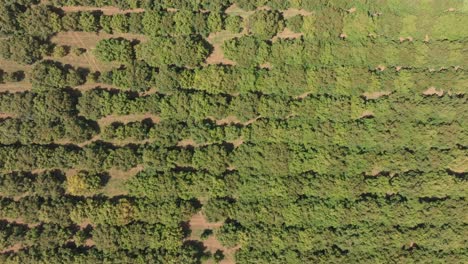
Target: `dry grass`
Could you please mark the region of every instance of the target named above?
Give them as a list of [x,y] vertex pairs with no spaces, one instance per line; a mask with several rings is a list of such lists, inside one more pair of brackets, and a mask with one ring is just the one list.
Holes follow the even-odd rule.
[[[29,90],[33,87],[30,85],[32,84],[27,81],[27,75],[24,81],[18,82],[16,82],[0,83],[0,93],[3,92],[21,92]],[[23,71],[26,75],[32,69],[32,65],[22,65],[18,63],[9,60],[1,59],[0,57],[0,69],[6,72],[8,72]]]
[[[108,171],[107,172],[110,178],[104,187],[97,192],[101,193],[109,197],[111,197],[128,194],[128,191],[125,186],[125,182],[129,179],[134,176],[139,172],[143,170],[143,166],[140,165],[127,171],[118,170],[113,168]],[[77,174],[80,171],[76,169],[69,169],[65,171],[66,177],[70,177]],[[80,225],[85,228],[91,222],[85,222]]]
[[102,32],[97,33],[87,32],[79,32],[69,31],[67,32],[60,32],[52,38],[52,42],[57,44],[78,47],[89,49],[90,47],[94,47],[101,40],[111,38],[123,38],[131,40],[138,40],[142,42],[149,40],[146,36],[139,34],[120,33],[110,34]]
[[222,48],[224,41],[238,37],[242,36],[244,34],[242,33],[233,33],[226,30],[223,30],[223,31],[212,33],[208,36],[207,40],[213,47],[213,51],[210,55],[206,60],[207,65],[208,64],[220,64],[233,65],[236,63],[235,62],[224,57],[224,54]]
[[373,100],[377,99],[381,97],[390,95],[393,92],[389,91],[380,91],[376,92],[366,92],[362,94],[367,100]]
[[111,197],[128,194],[128,191],[125,186],[125,182],[129,179],[133,177],[138,173],[143,170],[143,166],[138,166],[127,171],[123,171],[115,169],[111,169],[108,171],[110,178],[106,185],[101,191],[105,196]]
[[99,83],[93,82],[89,82],[91,83],[86,83],[82,85],[76,86],[74,88],[81,91],[88,91],[96,88],[109,89],[113,89],[116,87],[110,84]]
[[5,92],[9,92],[13,93],[18,92],[22,92],[27,91],[32,89],[32,87],[31,83],[26,81],[21,81],[23,82],[10,83],[6,83],[0,84],[0,93]]
[[179,147],[188,147],[190,146],[197,147],[198,145],[194,140],[190,138],[191,139],[185,139],[178,142],[177,145]]
[[4,113],[0,112],[0,119],[5,119],[14,117],[14,115],[9,113]]
[[299,38],[304,35],[302,34],[304,33],[297,33],[293,31],[288,28],[284,28],[284,30],[283,31],[278,33],[277,35],[272,38],[273,43],[274,42],[281,38],[282,39],[294,39]]
[[243,17],[244,19],[253,14],[256,11],[247,11],[242,9],[235,4],[234,4],[225,10],[225,11],[226,14],[230,15],[234,15]]
[[33,67],[30,65],[23,65],[10,60],[7,60],[0,58],[0,69],[4,70],[5,72],[22,71],[27,72]]
[[449,167],[450,170],[456,173],[467,173],[468,171],[468,157],[461,157],[452,162],[452,163]]
[[374,113],[373,112],[369,110],[366,110],[358,117],[361,118],[374,117]]
[[79,6],[65,6],[60,8],[65,12],[69,12],[90,11],[100,11],[104,13],[102,14],[108,15],[119,14],[136,13],[140,13],[145,11],[145,10],[141,8],[125,10],[122,10],[116,7],[112,6],[99,7]]
[[235,116],[228,116],[222,119],[216,120],[216,125],[220,126],[221,125],[237,124],[241,124],[241,121]]
[[[194,215],[193,215],[189,222],[190,227],[192,231],[192,233],[189,239],[194,240],[200,240],[200,234],[206,229],[210,229],[215,230],[219,228],[223,225],[223,222],[216,222],[212,223],[208,222],[205,216],[200,212]],[[215,235],[211,235],[210,237],[203,242],[204,246],[211,252],[213,253],[217,250],[222,250],[225,256],[225,258],[219,263],[224,264],[234,264],[235,262],[234,255],[236,251],[240,247],[228,248],[222,246],[218,239],[217,239]]]
[[241,137],[235,140],[229,141],[228,142],[232,144],[234,144],[232,145],[236,148],[243,144],[244,143],[244,139]]
[[306,92],[295,97],[295,99],[301,100],[306,98],[307,97],[311,94],[313,93],[313,91],[310,91]]
[[23,248],[23,245],[21,243],[17,243],[12,246],[5,248],[4,249],[0,251],[0,254],[3,254],[9,252],[17,252]]
[[145,36],[137,34],[129,34],[123,33],[109,34],[102,32],[97,33],[68,31],[70,32],[60,32],[50,40],[56,44],[73,47],[83,48],[87,50],[84,54],[77,56],[73,54],[70,54],[62,58],[50,58],[63,63],[72,65],[76,67],[88,68],[93,71],[99,71],[110,70],[120,64],[118,63],[108,63],[102,62],[96,59],[93,53],[94,48],[100,40],[111,38],[123,38],[131,40],[146,41],[148,40]]
[[284,10],[282,11],[283,17],[286,18],[286,19],[297,15],[308,16],[312,15],[312,13],[306,10],[302,9],[288,8],[290,9]]

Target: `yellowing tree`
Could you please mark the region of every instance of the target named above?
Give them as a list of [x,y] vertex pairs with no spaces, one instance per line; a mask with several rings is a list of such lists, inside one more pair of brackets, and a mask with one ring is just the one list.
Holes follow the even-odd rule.
[[67,178],[67,190],[70,194],[77,195],[87,195],[91,194],[96,191],[101,187],[101,176],[95,173],[91,173],[82,171],[72,176]]

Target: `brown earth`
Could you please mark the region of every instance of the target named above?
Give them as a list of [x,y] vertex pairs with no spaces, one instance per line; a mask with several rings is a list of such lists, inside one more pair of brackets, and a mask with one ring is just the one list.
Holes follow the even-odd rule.
[[9,252],[17,252],[23,248],[22,244],[21,243],[18,243],[14,244],[14,245],[4,249],[0,251],[0,254],[3,254]]
[[300,99],[298,100],[304,99],[309,96],[309,95],[313,93],[313,91],[309,91],[307,92],[306,92],[295,97],[295,99]]
[[360,118],[373,117],[374,115],[374,113],[373,112],[369,110],[365,110],[359,117]]
[[236,148],[243,144],[244,143],[244,139],[241,137],[235,140],[229,141],[229,143],[233,144],[235,148]]
[[11,92],[11,93],[28,91],[32,89],[32,87],[31,83],[24,81],[21,82],[0,84],[0,93],[7,92]]
[[5,119],[14,117],[14,115],[9,113],[1,113],[0,111],[0,119]]
[[228,116],[222,119],[216,120],[216,125],[222,125],[237,124],[241,124],[241,121],[235,116]]
[[122,10],[117,7],[111,6],[100,7],[80,6],[64,6],[60,8],[65,12],[69,12],[90,11],[101,11],[103,14],[108,15],[119,14],[136,13],[140,13],[145,11],[145,10],[141,8],[125,10]]
[[272,42],[274,42],[278,40],[279,38],[284,39],[294,39],[299,38],[304,35],[302,34],[304,33],[298,33],[294,32],[288,28],[284,28],[284,30],[272,38]]
[[140,172],[145,168],[141,165],[138,166],[127,171],[124,171],[115,169],[111,169],[108,171],[110,178],[106,185],[101,192],[107,196],[110,197],[129,194],[125,186],[125,182],[136,175],[136,174]]
[[[205,216],[200,212],[194,215],[193,215],[189,222],[189,225],[192,231],[192,233],[189,239],[194,240],[200,240],[200,235],[203,230],[208,229],[212,229],[213,231],[219,228],[223,225],[223,222],[216,222],[212,223],[208,222]],[[216,235],[212,235],[203,242],[204,246],[211,252],[213,253],[217,250],[222,250],[225,256],[225,258],[219,263],[224,264],[234,264],[235,262],[234,253],[240,248],[239,246],[231,248],[227,248],[222,245],[216,237]]]
[[443,90],[438,91],[435,87],[431,87],[429,88],[423,92],[423,95],[429,96],[432,95],[436,95],[440,97],[443,96],[444,92]]
[[93,53],[94,48],[100,40],[111,38],[123,38],[131,40],[135,40],[143,42],[147,41],[147,37],[143,35],[137,34],[121,33],[109,34],[102,32],[97,33],[87,32],[79,32],[70,31],[66,32],[60,32],[51,39],[51,42],[60,45],[83,48],[87,51],[79,56],[69,54],[61,58],[55,58],[51,57],[49,58],[60,62],[64,64],[69,64],[76,67],[88,68],[93,71],[97,71],[110,70],[115,67],[121,65],[117,62],[109,63],[100,61],[96,59]]
[[303,9],[289,8],[290,9],[282,10],[283,17],[286,19],[287,19],[294,16],[298,15],[305,16],[309,16],[313,13]]
[[177,144],[178,147],[187,147],[191,146],[196,147],[199,145],[192,139],[186,139],[179,141]]
[[240,8],[235,4],[233,4],[225,10],[225,13],[229,15],[237,15],[243,17],[244,19],[253,14],[256,11],[246,11]]
[[272,69],[274,67],[270,64],[272,63],[266,62],[264,63],[259,65],[260,68],[268,69]]

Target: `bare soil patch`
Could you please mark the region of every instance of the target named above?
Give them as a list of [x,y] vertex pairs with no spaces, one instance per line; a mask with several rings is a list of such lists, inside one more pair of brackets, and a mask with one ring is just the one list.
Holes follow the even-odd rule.
[[[206,229],[210,229],[214,230],[220,228],[223,224],[223,222],[218,222],[212,223],[208,222],[205,216],[200,212],[196,213],[198,214],[193,215],[189,222],[190,227],[192,231],[192,235],[191,235],[190,239],[196,240],[200,240],[199,234]],[[206,247],[209,251],[213,253],[217,250],[222,250],[225,256],[225,258],[219,263],[226,264],[235,264],[234,254],[240,247],[227,248],[223,246],[216,237],[216,235],[212,235],[207,239],[203,242]]]
[[221,227],[223,224],[223,222],[218,222],[210,223],[203,214],[204,213],[199,212],[191,217],[189,224],[192,230],[193,229],[212,229]]
[[462,173],[467,173],[468,171],[468,157],[461,157],[454,161],[452,165],[449,166],[449,170],[453,171],[453,172],[461,174]]
[[272,38],[273,43],[274,42],[280,38],[283,39],[295,39],[300,37],[303,36],[303,33],[298,33],[294,32],[288,28],[284,28],[284,30]]
[[7,60],[0,58],[0,69],[1,69],[7,72],[20,71],[28,72],[32,67],[32,65],[23,65],[10,60]]
[[233,65],[236,63],[235,62],[224,57],[224,55],[222,47],[224,41],[237,37],[239,37],[243,35],[243,33],[232,33],[228,31],[224,30],[223,31],[212,33],[208,36],[207,41],[213,46],[213,50],[209,57],[206,59],[206,63],[209,64],[218,64]]
[[106,185],[102,190],[103,194],[109,197],[111,197],[128,194],[128,191],[125,186],[125,182],[129,179],[133,177],[138,173],[144,169],[142,165],[140,165],[127,171],[118,170],[116,169],[111,169],[108,171],[110,178]]
[[258,116],[249,120],[242,124],[245,126],[247,126],[255,122],[260,118],[262,117],[260,116]]
[[216,125],[220,125],[237,124],[241,124],[241,121],[235,116],[228,116],[222,119],[216,120]]
[[436,95],[440,97],[443,96],[444,92],[443,90],[438,91],[435,87],[431,87],[429,88],[423,92],[423,95],[429,96],[432,95]]
[[3,119],[12,118],[15,116],[12,114],[8,113],[4,113],[0,112],[0,120]]
[[304,99],[308,96],[314,92],[311,91],[307,91],[309,92],[306,92],[295,97],[295,99],[300,99],[298,100]]
[[191,139],[185,139],[178,142],[177,145],[179,147],[188,147],[190,146],[197,147],[198,145],[194,140],[190,138]]
[[7,218],[8,217],[0,219],[3,220],[10,222],[11,223],[15,222],[14,223],[26,225],[30,228],[36,227],[40,225],[40,223],[30,223],[26,222],[23,218]]
[[381,97],[390,95],[393,92],[389,91],[379,91],[377,92],[366,92],[362,94],[367,100],[371,99],[372,100],[377,99]]
[[282,11],[283,17],[287,19],[288,18],[298,15],[305,16],[309,16],[313,13],[303,9],[290,8]]
[[98,7],[84,6],[65,6],[61,7],[61,9],[66,12],[70,12],[89,11],[100,11],[104,13],[102,14],[108,15],[119,14],[136,13],[140,13],[145,11],[144,9],[140,8],[134,9],[122,10],[117,7],[111,6]]
[[80,32],[68,31],[66,32],[60,32],[55,35],[51,40],[52,42],[57,44],[78,47],[88,49],[95,46],[101,40],[111,38],[123,38],[131,40],[135,39],[143,42],[149,39],[144,35],[139,34],[121,33],[110,34],[103,32],[96,33],[90,32]]
[[82,91],[87,91],[92,90],[96,88],[110,89],[114,89],[116,87],[110,84],[98,83],[89,82],[91,83],[85,83],[85,84],[74,87],[76,89]]
[[77,67],[88,68],[94,71],[112,70],[112,68],[120,65],[118,62],[110,63],[103,62],[96,59],[93,53],[94,48],[100,40],[112,38],[123,38],[131,40],[137,40],[142,42],[147,41],[147,37],[143,35],[135,34],[121,33],[109,34],[102,32],[97,33],[87,32],[79,32],[69,31],[67,32],[60,32],[51,39],[51,42],[61,45],[73,47],[77,47],[86,49],[85,53],[78,56],[70,54],[61,58],[49,58],[65,64],[69,64]]
[[368,175],[376,177],[377,176],[382,172],[382,169],[379,167],[374,167]]
[[229,141],[229,143],[233,144],[235,148],[236,148],[243,144],[244,143],[244,139],[241,137],[235,140]]
[[356,7],[353,7],[345,11],[349,12],[347,13],[352,13],[356,12],[357,8],[356,10]]
[[225,10],[225,13],[229,15],[235,15],[240,16],[244,18],[246,18],[254,13],[256,11],[246,11],[242,9],[235,4],[233,4]]
[[267,62],[264,63],[259,65],[260,68],[267,69],[272,69],[273,67],[271,63]]
[[358,117],[361,118],[374,117],[374,113],[373,112],[369,110],[366,110]]
[[28,91],[32,89],[32,84],[28,82],[24,81],[21,82],[9,83],[0,84],[0,93],[5,92],[11,92],[11,93]]
[[18,243],[14,244],[14,245],[4,249],[0,251],[0,254],[3,254],[9,252],[17,252],[23,248],[22,244],[21,243]]

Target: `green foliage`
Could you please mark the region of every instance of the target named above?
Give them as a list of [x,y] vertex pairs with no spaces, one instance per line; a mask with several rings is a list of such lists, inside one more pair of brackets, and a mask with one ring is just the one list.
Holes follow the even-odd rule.
[[248,25],[249,31],[259,38],[265,40],[270,39],[274,36],[284,28],[284,23],[282,19],[281,15],[278,11],[260,10],[261,11],[256,11],[253,15],[249,16],[248,21]]
[[148,42],[137,45],[136,50],[137,58],[146,61],[150,66],[157,67],[167,64],[172,64],[178,66],[190,66],[192,67],[198,65],[205,60],[209,53],[206,41],[192,37],[175,37],[173,38],[154,38]]
[[[0,220],[0,263],[197,263],[207,262],[272,263],[464,263],[466,258],[466,224],[463,217],[466,210],[467,168],[466,97],[468,57],[466,50],[466,4],[458,0],[435,1],[255,0],[158,0],[49,0],[47,4],[34,0],[0,0],[0,51],[1,59],[0,128]],[[76,6],[76,10],[101,10],[92,12],[60,10],[60,6]],[[64,57],[63,45],[71,45],[73,55]],[[86,45],[96,42],[95,54],[78,55],[93,48]],[[40,59],[56,55],[63,64]],[[28,76],[29,82],[10,83]],[[64,31],[86,31],[81,33],[55,34]],[[93,55],[108,64],[96,64]]]
[[67,55],[67,49],[66,47],[57,45],[57,46],[54,47],[53,52],[53,56],[57,58],[59,58],[63,57]]
[[222,30],[223,26],[223,19],[222,14],[215,12],[210,12],[207,19],[207,26],[210,32],[218,32]]
[[130,41],[126,39],[118,38],[120,39],[112,38],[110,39],[105,39],[98,42],[96,46],[95,53],[97,58],[103,61],[108,62],[117,61],[127,63],[134,59],[134,53],[132,45]]
[[57,24],[58,14],[54,13],[48,6],[44,5],[37,5],[27,9],[27,10],[18,17],[18,21],[19,25],[28,35],[33,37],[37,37],[41,39],[46,39],[58,30],[61,30],[53,27]]
[[[76,31],[81,30],[81,26],[80,19],[81,21],[81,16],[79,12],[70,12],[65,14],[62,18],[62,26],[65,31]],[[88,25],[92,27],[93,26],[85,23],[88,23],[88,18],[92,22],[93,18],[89,18],[85,16],[83,19],[86,19],[86,21],[82,21],[88,26]]]
[[90,32],[94,32],[98,31],[99,27],[99,21],[97,18],[96,14],[92,12],[82,12],[80,13],[79,22],[80,27],[83,31]]
[[113,32],[121,33],[125,33],[129,31],[130,24],[129,19],[129,17],[125,14],[116,14],[112,16],[110,23],[110,27],[111,27]]
[[238,16],[233,16],[231,15],[227,17],[225,21],[225,29],[233,33],[240,33],[243,29],[243,21],[242,17]]
[[200,236],[201,241],[202,240],[205,240],[209,238],[209,237],[213,235],[213,230],[209,229],[205,229]]
[[58,89],[62,89],[68,86],[74,86],[79,85],[84,83],[84,78],[78,73],[72,69],[66,69],[59,63],[51,61],[42,61],[34,66],[29,77],[34,89],[37,91],[46,91]]
[[87,49],[82,48],[74,47],[71,48],[71,53],[75,55],[76,56],[80,56],[87,51],[85,50]]
[[1,47],[2,53],[0,54],[3,58],[12,60],[21,64],[31,64],[42,58],[41,45],[37,39],[30,37],[20,36],[22,37],[14,37],[6,41],[1,41]]
[[268,55],[269,49],[268,45],[264,42],[252,36],[242,36],[244,37],[237,38],[224,42],[223,46],[223,50],[226,57],[235,61],[241,66],[251,66],[263,63],[266,61]]
[[67,181],[66,186],[67,192],[73,195],[88,195],[93,194],[102,187],[102,176],[96,173],[92,173],[85,171],[81,171],[76,174],[68,177],[67,176]]
[[302,15],[298,15],[291,17],[286,20],[286,27],[295,32],[301,32],[302,26],[303,28],[304,19]]

